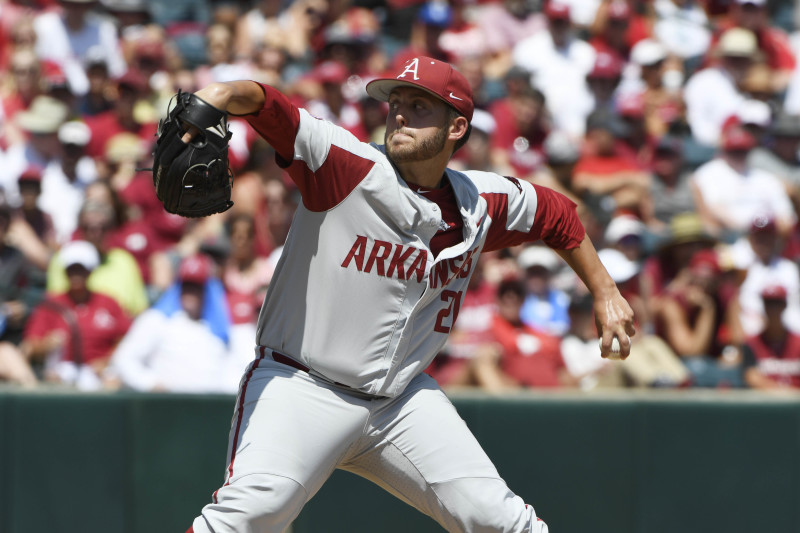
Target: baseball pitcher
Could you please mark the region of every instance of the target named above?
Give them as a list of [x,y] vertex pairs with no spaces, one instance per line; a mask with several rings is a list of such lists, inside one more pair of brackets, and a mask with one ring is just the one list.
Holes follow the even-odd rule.
[[344,129],[318,119],[294,105],[276,89],[250,81],[211,84],[184,99],[184,113],[201,110],[185,122],[178,112],[173,123],[186,123],[176,132],[162,127],[160,140],[174,153],[158,158],[155,171],[162,201],[181,212],[181,194],[187,193],[190,216],[229,208],[229,197],[216,195],[213,206],[205,205],[197,190],[209,190],[207,180],[229,190],[227,162],[214,157],[192,166],[176,164],[181,147],[164,135],[179,135],[187,149],[197,150],[226,136],[225,115],[241,116],[275,148],[277,158],[299,188],[303,201],[298,209],[258,320],[255,357],[242,379],[232,422],[224,482],[188,530],[197,533],[283,532],[336,468],[360,474],[432,518],[448,531],[541,533],[549,531],[536,512],[509,488],[436,382],[423,372],[442,347],[456,319],[469,278],[481,253],[541,239],[564,258],[592,292],[604,357],[609,355],[616,336],[622,359],[629,353],[633,313],[598,259],[570,201],[552,190],[492,173],[446,169],[451,155],[468,139],[473,111],[472,93],[467,80],[447,63],[417,56],[392,76],[369,82],[366,92],[389,106],[384,145],[362,143]]

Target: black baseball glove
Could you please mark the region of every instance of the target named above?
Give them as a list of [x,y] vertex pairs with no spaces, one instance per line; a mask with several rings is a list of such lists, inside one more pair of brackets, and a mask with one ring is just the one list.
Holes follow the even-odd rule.
[[[232,175],[228,165],[228,144],[231,134],[228,130],[226,113],[191,93],[178,91],[167,117],[159,122],[156,146],[154,152],[153,178],[157,196],[168,212],[187,217],[201,217],[225,211],[231,207]],[[197,130],[189,144],[182,142],[182,137],[190,126]]]

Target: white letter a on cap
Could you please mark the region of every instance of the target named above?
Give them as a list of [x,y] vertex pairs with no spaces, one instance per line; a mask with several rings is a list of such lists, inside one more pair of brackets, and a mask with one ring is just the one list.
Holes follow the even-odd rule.
[[403,78],[408,73],[412,73],[414,81],[419,79],[418,74],[418,69],[419,59],[415,57],[410,63],[406,65],[405,70],[396,78]]

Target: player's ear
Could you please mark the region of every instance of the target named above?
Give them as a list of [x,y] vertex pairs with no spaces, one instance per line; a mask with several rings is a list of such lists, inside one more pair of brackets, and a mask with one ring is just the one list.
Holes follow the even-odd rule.
[[449,134],[448,136],[450,140],[457,141],[466,135],[469,127],[469,121],[463,116],[459,115],[451,120],[449,127]]

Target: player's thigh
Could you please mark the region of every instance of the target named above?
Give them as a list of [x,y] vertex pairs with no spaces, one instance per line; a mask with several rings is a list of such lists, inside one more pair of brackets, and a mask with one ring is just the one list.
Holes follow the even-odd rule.
[[304,487],[311,497],[331,473],[340,459],[361,434],[369,413],[362,400],[345,396],[302,372],[269,360],[261,360],[248,379],[244,379],[239,395],[230,433],[229,458],[226,473],[226,483],[231,484],[250,474],[271,474],[292,479]]
[[500,477],[495,467],[451,403],[432,379],[423,375],[413,381],[402,396],[374,413],[371,420],[373,447],[365,449],[346,468],[373,481],[436,520],[449,531],[486,532],[540,531],[533,509],[511,491]]

